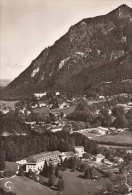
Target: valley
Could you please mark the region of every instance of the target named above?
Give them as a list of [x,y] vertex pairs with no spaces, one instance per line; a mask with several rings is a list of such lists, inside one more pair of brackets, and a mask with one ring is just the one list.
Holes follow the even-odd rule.
[[86,18],[71,26],[68,31],[51,46],[44,49],[19,76],[15,78],[12,82],[6,81],[0,83],[0,195],[37,195],[78,195],[82,194],[101,195],[127,195],[132,193],[132,81],[132,39],[130,30],[132,26],[132,9],[124,4],[105,15],[97,16],[93,18]]

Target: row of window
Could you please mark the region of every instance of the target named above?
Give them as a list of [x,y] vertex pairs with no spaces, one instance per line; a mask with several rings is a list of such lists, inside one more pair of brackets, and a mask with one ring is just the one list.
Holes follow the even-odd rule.
[[41,161],[52,158],[57,157],[57,155],[50,155],[52,156],[43,157],[38,159],[37,161]]

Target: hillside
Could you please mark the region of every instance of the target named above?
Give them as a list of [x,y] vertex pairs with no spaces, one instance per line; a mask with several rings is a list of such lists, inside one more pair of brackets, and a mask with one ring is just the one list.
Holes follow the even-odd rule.
[[[58,40],[54,44],[54,45],[43,50],[40,54],[36,59],[32,61],[31,65],[3,90],[3,97],[22,97],[30,95],[34,92],[39,92],[49,90],[55,90],[64,91],[68,93],[77,94],[83,94],[87,92],[87,90],[94,91],[98,89],[98,93],[103,94],[103,89],[101,92],[102,82],[112,81],[111,87],[114,94],[119,92],[116,92],[115,88],[121,88],[117,91],[124,91],[124,86],[119,82],[126,79],[132,79],[132,13],[132,9],[127,6],[123,4],[119,7],[106,15],[99,16],[97,17],[84,19],[69,28],[68,32]],[[105,88],[109,88],[103,86],[104,91],[106,92]]]

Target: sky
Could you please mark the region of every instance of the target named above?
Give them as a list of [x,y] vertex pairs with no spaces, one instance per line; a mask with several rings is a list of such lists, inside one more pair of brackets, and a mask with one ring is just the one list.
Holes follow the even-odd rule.
[[126,4],[130,7],[132,7],[132,0],[0,0],[0,27],[1,31],[0,36],[0,79],[9,79],[13,80],[15,78],[31,64],[32,60],[34,60],[44,48],[53,45],[55,41],[65,34],[71,26],[77,23],[84,18],[87,18],[106,14],[116,8],[123,4]]

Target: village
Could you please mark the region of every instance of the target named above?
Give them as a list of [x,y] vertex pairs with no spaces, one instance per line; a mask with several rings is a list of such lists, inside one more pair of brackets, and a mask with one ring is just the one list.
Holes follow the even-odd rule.
[[[31,101],[29,105],[21,105],[16,103],[14,106],[7,103],[7,105],[2,102],[0,104],[0,111],[4,114],[6,114],[10,112],[10,110],[17,110],[18,114],[24,115],[28,116],[25,119],[25,123],[30,125],[32,129],[38,131],[42,129],[44,127],[48,130],[52,131],[53,132],[61,131],[66,124],[69,123],[70,125],[70,120],[67,121],[67,115],[68,115],[74,111],[80,101],[82,100],[86,101],[89,105],[95,105],[99,103],[104,102],[110,101],[115,98],[117,97],[117,95],[111,96],[110,97],[100,96],[99,95],[97,99],[90,97],[91,98],[86,98],[86,96],[80,97],[76,97],[68,99],[59,92],[55,92],[52,101],[48,101],[47,97],[48,93],[46,92],[42,92],[44,93],[34,93],[33,96],[33,101]],[[90,127],[86,128],[84,127],[81,129],[73,129],[71,124],[71,130],[70,128],[71,134],[73,131],[77,132],[86,131],[89,133],[95,134],[97,136],[102,136],[108,134],[115,134],[122,133],[129,129],[126,127],[122,128],[110,127],[103,127],[99,125],[98,127],[94,128],[95,127]],[[132,110],[132,102],[130,101],[127,103],[117,103],[116,106],[118,108],[123,108],[125,113]],[[102,111],[98,109],[94,109],[91,113],[96,117],[100,115]],[[108,108],[108,114],[111,115],[111,119],[113,122],[116,118],[112,114],[112,109]],[[131,99],[131,95],[127,94],[119,94],[119,97],[122,97]],[[44,119],[50,115],[54,116],[54,120],[52,121],[47,121]],[[3,132],[4,137],[5,136],[9,134],[6,132]],[[33,113],[35,117],[30,117]]]

